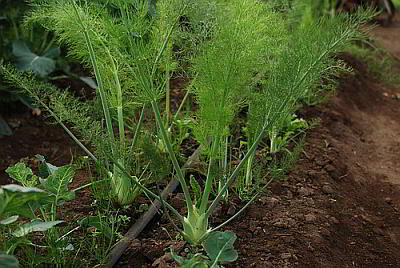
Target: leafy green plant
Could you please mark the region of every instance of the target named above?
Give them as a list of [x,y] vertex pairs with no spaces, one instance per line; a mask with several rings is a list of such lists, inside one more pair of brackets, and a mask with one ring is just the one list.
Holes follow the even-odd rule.
[[221,262],[233,262],[238,258],[238,254],[233,245],[236,239],[236,235],[230,231],[226,231],[224,232],[215,232],[209,235],[207,239],[204,242],[203,246],[207,256],[200,253],[193,254],[189,254],[187,258],[184,258],[171,252],[173,259],[179,264],[181,268],[214,268],[223,267],[218,265]]
[[32,220],[21,224],[9,230],[10,238],[6,244],[6,254],[13,254],[17,247],[23,245],[39,246],[34,243],[26,236],[31,233],[48,231],[49,236],[49,246],[40,246],[41,247],[49,247],[50,250],[63,250],[61,246],[63,243],[57,233],[51,228],[64,222],[57,219],[57,207],[61,205],[66,201],[72,200],[75,196],[75,192],[69,190],[68,185],[73,179],[75,168],[70,165],[59,167],[54,166],[46,162],[43,156],[37,155],[38,159],[41,161],[40,170],[40,176],[33,175],[32,170],[23,163],[18,163],[6,170],[10,176],[24,186],[14,185],[8,185],[0,187],[0,199],[1,203],[0,210],[0,218],[8,217],[0,222],[0,225],[8,227],[16,222],[20,216],[26,217]]
[[[236,214],[218,226],[211,228],[209,221],[212,214],[223,199],[228,196],[228,189],[245,167],[251,170],[256,151],[262,141],[273,130],[280,131],[301,100],[309,99],[317,93],[316,86],[321,80],[322,75],[331,72],[336,62],[329,56],[355,37],[358,22],[339,17],[335,20],[308,21],[291,28],[286,26],[282,18],[267,5],[255,0],[213,1],[166,0],[157,2],[155,19],[148,19],[149,9],[148,1],[138,1],[132,6],[130,1],[120,0],[109,1],[121,13],[116,18],[101,6],[84,1],[64,1],[42,1],[28,21],[38,21],[54,31],[71,49],[71,54],[80,59],[93,69],[96,78],[98,99],[97,103],[81,103],[68,93],[58,93],[47,86],[15,73],[6,67],[0,67],[0,71],[11,81],[33,95],[39,103],[43,105],[90,157],[98,163],[111,181],[111,186],[121,204],[129,203],[136,194],[142,191],[150,197],[157,199],[179,219],[181,226],[180,232],[190,244],[204,246],[212,267],[216,267],[220,261],[233,261],[237,257],[233,248],[234,234],[217,232],[221,228],[234,219]],[[185,178],[185,170],[180,167],[177,154],[172,142],[169,127],[162,115],[159,102],[166,90],[165,57],[169,58],[168,45],[179,33],[178,23],[181,16],[196,13],[196,5],[215,7],[207,9],[211,12],[212,22],[207,25],[207,37],[198,42],[191,59],[193,78],[191,85],[198,107],[194,120],[193,132],[203,151],[203,156],[208,167],[203,187],[192,177],[190,183],[194,197]],[[167,152],[185,198],[187,213],[184,217],[173,207],[143,185],[143,181],[132,171],[137,154],[136,144],[142,121],[139,119],[130,144],[125,133],[125,121],[126,111],[134,108],[133,101],[140,107],[152,107],[157,131],[156,141],[162,141],[163,150]],[[249,138],[247,151],[232,170],[227,168],[228,143],[232,125],[239,109],[248,105]],[[75,128],[85,139],[96,147],[97,157],[65,126],[64,122],[74,123]],[[194,262],[202,262],[203,256],[194,253]],[[242,212],[258,195],[254,195],[238,213]],[[105,131],[101,126],[101,120],[105,121]]]
[[[0,218],[7,217],[7,218],[0,221],[0,230],[17,221],[20,215],[27,217],[32,216],[32,211],[30,206],[34,203],[36,203],[46,198],[47,194],[42,190],[37,188],[20,186],[12,184],[0,187],[0,199],[1,203],[0,208]],[[6,252],[4,253],[0,253],[0,265],[3,267],[19,267],[19,261],[12,255],[15,249],[22,244],[30,244],[33,242],[23,237],[32,232],[41,231],[45,231],[62,222],[56,221],[45,223],[37,221],[33,221],[20,225],[17,229],[12,232],[12,236],[4,245]]]
[[[24,15],[29,11],[30,6],[23,1],[3,1],[0,17],[0,62],[12,63],[19,71],[26,72],[31,72],[37,75],[38,78],[45,80],[55,80],[63,78],[78,79],[94,89],[98,86],[91,78],[77,75],[71,72],[71,68],[68,62],[61,55],[61,48],[55,44],[55,37],[53,33],[35,24],[27,26],[22,23]],[[0,103],[7,103],[15,101],[19,101],[30,109],[34,108],[32,100],[28,94],[11,85],[4,83],[0,83]],[[12,131],[5,120],[0,117],[0,136],[8,136],[12,135]],[[56,71],[65,73],[62,75],[54,75]]]
[[12,52],[16,59],[16,66],[19,71],[31,71],[39,76],[44,77],[48,75],[53,72],[56,68],[56,63],[55,59],[60,56],[60,48],[56,47],[47,49],[40,55],[36,54],[30,50],[26,43],[20,40],[14,40],[12,44]]
[[6,254],[0,252],[0,263],[1,267],[10,268],[17,268],[19,267],[19,263],[15,256],[10,255]]
[[270,142],[270,153],[273,154],[283,150],[288,144],[291,138],[295,135],[304,130],[308,128],[308,123],[303,119],[298,119],[295,114],[293,114],[288,116],[287,120],[284,123],[280,132],[275,128],[271,130],[268,134]]
[[[122,175],[119,169],[107,158],[117,159],[118,163],[132,171],[138,170],[142,173],[141,167],[136,168],[137,163],[136,156],[141,154],[141,150],[137,145],[139,135],[146,135],[145,131],[141,132],[144,106],[153,100],[154,104],[162,96],[163,72],[159,70],[163,53],[175,27],[182,7],[175,8],[178,1],[171,1],[159,6],[159,14],[165,14],[152,19],[147,16],[151,7],[148,1],[139,1],[131,4],[125,1],[112,1],[113,11],[118,10],[117,17],[97,3],[81,5],[76,1],[63,1],[57,2],[52,1],[49,5],[41,3],[36,11],[28,19],[27,23],[38,22],[44,26],[55,31],[56,35],[71,48],[70,54],[86,63],[88,67],[92,68],[98,85],[97,92],[99,98],[97,103],[82,102],[67,93],[57,93],[55,88],[42,86],[40,90],[33,91],[29,85],[33,81],[25,80],[25,84],[18,83],[20,87],[28,91],[52,112],[58,122],[71,122],[80,135],[81,139],[94,145],[96,157],[75,137],[75,141],[101,166],[100,170],[110,181],[114,195],[120,204],[130,204],[141,191],[131,182],[132,178]],[[139,105],[143,107],[141,115],[130,143],[126,133],[126,120]],[[43,94],[51,97],[50,105],[44,103],[45,98]],[[104,134],[101,125],[105,121],[106,134]],[[177,15],[166,17],[166,13]],[[117,127],[117,134],[113,130]],[[167,13],[174,8],[172,13]]]
[[[249,108],[246,134],[248,135],[247,146],[251,148],[253,141],[264,125],[259,118],[266,118],[270,123],[269,128],[265,134],[269,134],[271,152],[277,152],[276,144],[284,142],[284,138],[278,138],[278,133],[287,128],[290,117],[301,102],[312,104],[319,100],[323,88],[328,88],[335,83],[333,79],[337,73],[347,69],[341,63],[336,61],[331,55],[343,48],[345,44],[353,40],[363,38],[357,29],[358,25],[370,17],[370,12],[350,18],[341,16],[331,18],[323,17],[318,20],[304,20],[300,18],[296,27],[292,26],[293,21],[289,20],[291,27],[288,41],[285,46],[280,52],[277,60],[273,61],[266,71],[267,79],[259,83],[261,88],[253,91],[249,99]],[[245,187],[250,188],[253,183],[252,168],[255,153],[254,151],[247,162],[244,184],[238,186],[243,192]],[[280,115],[270,122],[271,111],[280,111]],[[325,87],[321,87],[322,79],[326,80]],[[294,13],[299,12],[294,9]]]

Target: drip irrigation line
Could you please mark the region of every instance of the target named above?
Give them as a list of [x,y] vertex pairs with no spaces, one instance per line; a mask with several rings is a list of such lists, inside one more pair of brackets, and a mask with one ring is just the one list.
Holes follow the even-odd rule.
[[[161,204],[160,200],[154,200],[150,208],[132,225],[125,235],[115,246],[109,255],[109,259],[107,264],[100,266],[102,268],[111,268],[117,263],[119,259],[122,255],[125,250],[129,245],[143,230],[156,214],[159,210],[162,204]],[[161,200],[166,200],[169,194],[175,190],[179,184],[179,180],[174,176],[162,192],[161,195]],[[197,160],[200,154],[201,150],[199,146],[194,153],[190,156],[182,168],[184,170],[193,166],[193,162]]]

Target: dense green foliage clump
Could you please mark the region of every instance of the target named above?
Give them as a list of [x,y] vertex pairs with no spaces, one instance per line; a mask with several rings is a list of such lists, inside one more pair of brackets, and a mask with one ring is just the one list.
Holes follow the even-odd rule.
[[[39,24],[56,35],[59,43],[68,47],[68,56],[80,61],[96,79],[96,99],[83,101],[69,91],[64,91],[37,80],[32,76],[18,73],[9,65],[0,65],[0,73],[10,82],[31,95],[58,122],[97,165],[100,179],[109,182],[113,199],[121,205],[131,204],[142,191],[150,198],[161,199],[146,186],[171,174],[178,179],[185,197],[187,213],[184,217],[167,202],[162,203],[181,221],[180,232],[188,242],[204,247],[209,257],[193,254],[193,261],[175,257],[181,263],[203,261],[204,267],[216,267],[219,261],[234,261],[238,256],[232,245],[236,237],[232,232],[216,232],[235,217],[216,227],[210,227],[209,219],[220,202],[229,198],[229,188],[240,178],[235,185],[237,191],[251,193],[250,201],[241,211],[256,197],[252,188],[256,186],[266,187],[267,182],[253,176],[258,149],[269,142],[269,154],[274,155],[288,143],[290,134],[307,127],[306,123],[295,117],[294,112],[301,104],[312,104],[318,101],[323,90],[332,88],[335,76],[346,68],[332,56],[353,40],[362,38],[357,26],[371,15],[358,13],[354,17],[344,16],[316,18],[306,1],[281,1],[281,6],[268,1],[246,0],[225,1],[221,0],[164,0],[158,1],[136,0],[81,1],[75,0],[32,1],[34,8],[25,21],[26,25]],[[179,110],[171,117],[169,84],[175,70],[184,70],[190,82],[186,92],[193,95],[197,109],[186,114]],[[180,145],[182,137],[194,139],[202,149],[201,160],[205,162],[204,182],[199,183],[191,176],[189,188],[182,164]],[[247,145],[235,163],[229,162],[235,138]],[[244,117],[242,137],[234,136],[233,130],[239,117]],[[177,125],[188,133],[177,133]],[[183,126],[186,121],[191,123]]]

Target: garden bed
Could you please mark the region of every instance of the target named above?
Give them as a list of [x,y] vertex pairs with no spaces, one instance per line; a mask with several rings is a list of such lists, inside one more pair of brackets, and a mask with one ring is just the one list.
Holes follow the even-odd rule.
[[[372,78],[368,72],[366,64],[349,54],[343,53],[339,57],[354,69],[354,73],[341,76],[336,96],[327,102],[298,111],[298,116],[307,120],[320,119],[320,123],[307,132],[303,149],[300,153],[298,162],[284,180],[275,181],[236,219],[223,228],[236,232],[238,237],[235,246],[239,253],[239,260],[225,267],[396,267],[400,261],[399,245],[400,241],[400,185],[398,164],[400,147],[397,137],[400,132],[399,87],[387,85]],[[14,135],[0,139],[0,184],[10,183],[4,169],[24,158],[32,167],[36,166],[34,154],[44,154],[50,163],[57,165],[67,164],[82,153],[59,126],[50,125],[45,118],[36,116],[17,104],[10,104],[9,108],[2,107],[2,116],[14,129]],[[176,267],[167,248],[173,247],[174,251],[184,255],[185,244],[173,227],[172,223],[165,215],[156,217],[136,239],[131,242],[116,267]],[[70,222],[95,213],[90,190],[86,189],[77,193],[76,199],[63,206],[60,218]],[[216,210],[211,219],[211,226],[218,225],[238,211],[244,204],[232,191],[228,203],[224,203]],[[399,43],[393,46],[399,33],[398,22],[392,28],[378,30],[377,35],[383,36],[394,53],[398,53]],[[179,210],[186,210],[182,193],[170,195],[171,204]],[[80,171],[70,188],[75,188],[90,182],[86,171]],[[129,211],[132,223],[141,213],[133,207]],[[90,235],[88,231],[77,231],[73,236]],[[142,197],[137,203],[149,201]]]

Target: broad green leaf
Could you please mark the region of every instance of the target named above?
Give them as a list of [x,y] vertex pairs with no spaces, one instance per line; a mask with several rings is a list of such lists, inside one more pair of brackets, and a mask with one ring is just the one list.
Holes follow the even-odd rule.
[[223,232],[215,232],[211,233],[205,241],[203,245],[208,255],[212,259],[213,263],[212,267],[217,267],[217,262],[231,262],[236,260],[238,256],[238,252],[234,249],[233,245],[237,237],[235,233],[231,231],[227,231]]
[[17,259],[14,256],[1,253],[0,254],[0,267],[5,268],[17,268],[19,267],[19,263]]
[[18,215],[14,215],[16,216],[12,216],[6,219],[0,221],[0,224],[3,225],[7,225],[12,223],[16,221],[19,217]]
[[41,163],[39,167],[39,173],[42,178],[46,178],[50,175],[54,173],[54,172],[59,168],[49,163],[47,163],[46,159],[45,161],[45,157],[39,154],[35,155],[35,156]]
[[8,136],[12,135],[12,131],[10,127],[8,125],[5,120],[0,117],[0,137],[3,136]]
[[54,59],[60,56],[61,52],[60,48],[58,47],[54,47],[49,49],[42,55],[45,57],[51,58]]
[[[39,192],[43,193],[44,191],[38,188],[34,187],[26,187],[14,184],[9,184],[7,185],[1,186],[1,189],[9,192],[16,193],[35,193]],[[2,194],[2,191],[0,191],[0,194]]]
[[68,201],[75,198],[75,192],[69,191],[68,189],[68,185],[73,179],[75,172],[75,167],[72,165],[67,165],[58,168],[52,172],[46,179],[41,179],[41,183],[44,189],[51,193],[58,200],[64,200]]
[[38,221],[34,221],[22,225],[20,228],[12,233],[14,237],[21,237],[26,235],[32,232],[43,231],[45,231],[63,222],[64,221],[52,221],[46,222]]
[[112,239],[112,234],[113,236],[112,230],[106,222],[104,218],[105,217],[95,216],[88,216],[80,221],[79,224],[83,227],[94,227],[99,231],[103,233],[108,239]]
[[72,244],[68,244],[68,245],[60,250],[65,251],[73,251],[75,249],[73,245]]
[[171,255],[174,260],[178,263],[180,268],[207,268],[209,267],[207,259],[207,257],[199,253],[195,254],[196,255],[190,254],[189,253],[187,258],[185,258],[178,255],[176,255],[171,249]]
[[26,217],[33,217],[32,213],[31,208],[29,204],[31,203],[47,197],[47,193],[40,189],[32,187],[25,187],[18,185],[12,184],[7,185],[0,187],[0,216],[7,216],[8,214],[25,216]]
[[54,51],[50,51],[47,56],[40,56],[32,52],[29,48],[26,43],[20,40],[15,40],[12,44],[12,52],[14,56],[15,56],[17,60],[16,65],[17,69],[21,71],[31,71],[43,77],[48,75],[55,70],[56,66],[56,61],[48,56],[54,57],[57,53]]
[[37,177],[33,175],[33,174],[32,170],[28,167],[26,167],[25,163],[21,162],[19,162],[13,166],[6,169],[6,172],[10,177],[19,182],[24,186],[27,187],[31,187],[36,185],[37,183]]

